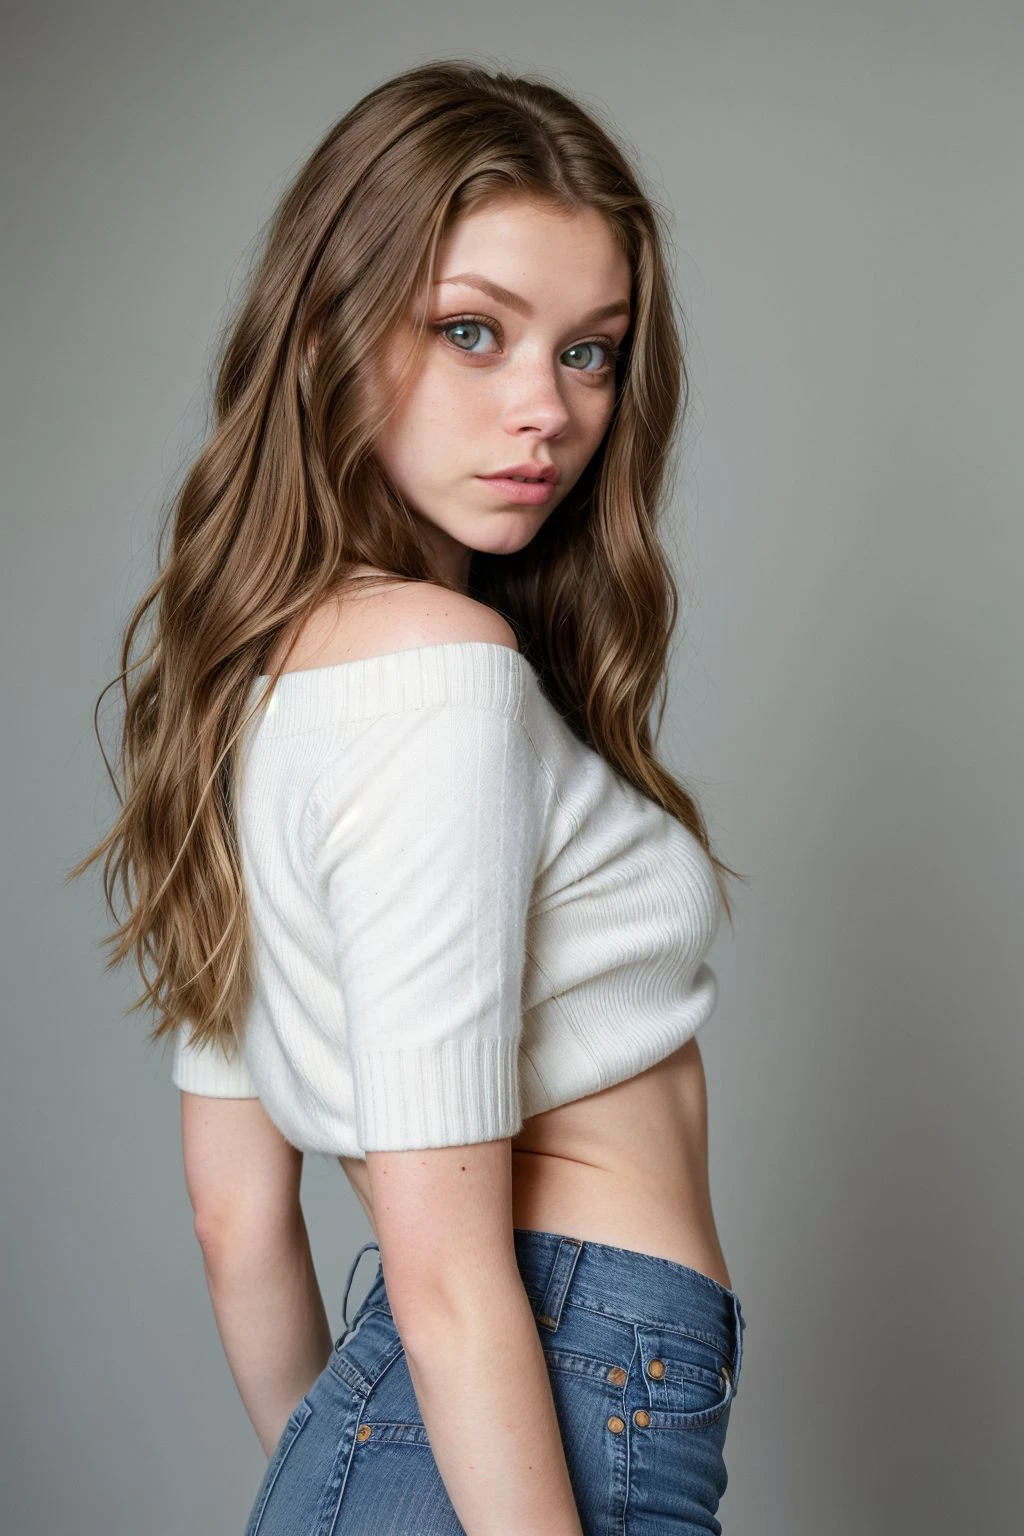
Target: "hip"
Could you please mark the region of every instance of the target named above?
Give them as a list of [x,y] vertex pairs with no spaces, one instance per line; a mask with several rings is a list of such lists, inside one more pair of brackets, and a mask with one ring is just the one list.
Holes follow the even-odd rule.
[[[650,1254],[546,1231],[515,1227],[516,1258],[543,1348],[572,1486],[585,1533],[721,1532],[716,1513],[727,1482],[723,1445],[742,1370],[745,1321],[737,1293],[697,1270]],[[252,1507],[245,1536],[335,1536],[371,1530],[381,1536],[458,1536],[462,1530],[431,1453],[378,1259],[376,1275],[350,1324],[347,1319],[324,1370],[290,1416]],[[452,1372],[452,1391],[458,1392],[458,1368]]]

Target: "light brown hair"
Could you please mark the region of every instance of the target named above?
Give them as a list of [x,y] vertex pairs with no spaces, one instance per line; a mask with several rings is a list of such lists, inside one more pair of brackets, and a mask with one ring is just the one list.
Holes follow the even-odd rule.
[[[109,937],[108,970],[134,952],[146,988],[129,1012],[151,1003],[159,1013],[152,1041],[190,1020],[195,1042],[241,1040],[252,975],[249,923],[235,824],[237,749],[252,685],[274,650],[312,610],[358,579],[349,569],[360,562],[407,581],[436,581],[416,518],[375,459],[374,443],[384,418],[368,387],[386,345],[433,279],[440,245],[461,214],[512,194],[566,210],[589,208],[601,212],[631,263],[633,316],[618,366],[614,412],[602,442],[578,481],[526,548],[509,556],[473,553],[468,592],[506,617],[553,703],[580,737],[696,836],[711,860],[727,917],[733,919],[723,876],[745,879],[716,856],[699,805],[653,754],[666,702],[668,650],[679,598],[656,528],[667,497],[671,450],[688,401],[682,317],[671,291],[664,253],[664,216],[607,128],[555,86],[453,58],[415,67],[373,88],[329,130],[294,178],[273,215],[216,355],[212,430],[175,496],[158,540],[158,575],[132,613],[122,638],[120,683],[125,706],[119,757],[121,809],[108,835],[66,876],[73,879],[101,855],[108,909],[120,884],[129,914]],[[415,332],[403,378],[412,378],[428,336],[425,319]],[[134,663],[131,651],[152,609],[148,641]],[[659,690],[657,729],[648,721]]]

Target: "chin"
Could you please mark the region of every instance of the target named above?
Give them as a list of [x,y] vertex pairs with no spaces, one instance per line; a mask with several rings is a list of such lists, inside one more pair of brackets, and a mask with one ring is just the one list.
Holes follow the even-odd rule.
[[517,554],[532,541],[541,525],[529,522],[524,519],[520,526],[506,530],[499,534],[492,533],[486,538],[482,536],[477,540],[473,540],[468,546],[478,553],[497,556]]

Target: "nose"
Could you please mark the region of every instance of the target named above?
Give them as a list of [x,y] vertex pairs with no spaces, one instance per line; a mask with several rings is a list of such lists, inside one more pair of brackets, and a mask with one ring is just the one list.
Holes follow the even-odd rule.
[[524,362],[518,368],[508,371],[504,416],[505,431],[512,435],[532,434],[543,439],[556,437],[564,431],[571,418],[555,368],[548,362]]

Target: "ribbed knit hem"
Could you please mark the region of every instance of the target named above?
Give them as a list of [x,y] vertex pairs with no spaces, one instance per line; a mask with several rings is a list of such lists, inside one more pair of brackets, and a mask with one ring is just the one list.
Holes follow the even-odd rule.
[[[537,673],[523,655],[512,647],[492,641],[451,641],[428,644],[319,667],[286,671],[272,690],[257,726],[264,737],[286,736],[364,718],[382,716],[441,703],[464,703],[493,708],[520,717],[528,688],[538,686]],[[259,674],[252,682],[252,698],[261,697],[270,684],[270,674]]]
[[353,1057],[357,1133],[363,1150],[403,1150],[469,1144],[512,1136],[522,1128],[518,1068],[518,1040],[508,1037],[484,1039],[450,1040],[429,1047],[355,1053]]
[[230,1059],[226,1058],[219,1044],[200,1048],[191,1046],[185,1026],[178,1026],[171,1077],[175,1086],[185,1091],[214,1097],[235,1098],[258,1097],[258,1092],[243,1057],[236,1054]]

